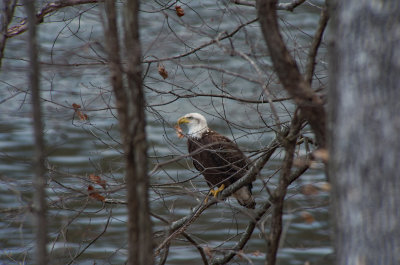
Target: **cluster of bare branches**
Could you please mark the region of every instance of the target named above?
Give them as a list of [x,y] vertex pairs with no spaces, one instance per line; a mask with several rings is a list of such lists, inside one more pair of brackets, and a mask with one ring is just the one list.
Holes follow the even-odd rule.
[[[114,223],[129,227],[130,237],[124,239],[110,257],[121,255],[133,264],[150,264],[154,259],[160,264],[167,264],[172,251],[195,247],[203,264],[226,264],[233,259],[243,259],[252,264],[252,259],[246,250],[259,231],[265,246],[253,255],[265,255],[265,264],[275,265],[284,236],[285,203],[292,183],[300,178],[310,167],[326,160],[325,114],[324,110],[325,66],[318,51],[328,19],[325,6],[311,6],[321,14],[313,36],[300,33],[307,41],[301,41],[291,36],[291,25],[286,19],[277,17],[277,10],[282,10],[282,15],[310,4],[303,0],[283,4],[275,1],[245,1],[213,2],[208,15],[189,2],[143,2],[139,11],[137,4],[90,0],[64,0],[38,5],[36,15],[38,28],[46,27],[57,30],[50,46],[45,48],[39,61],[43,70],[41,75],[42,89],[40,100],[50,111],[42,115],[48,123],[60,116],[77,132],[84,133],[86,139],[102,150],[97,161],[91,159],[85,172],[73,173],[68,168],[52,162],[52,152],[48,151],[47,172],[49,193],[47,202],[50,216],[64,213],[67,219],[49,240],[51,246],[50,257],[57,255],[57,245],[63,242],[68,250],[62,259],[69,264],[78,262],[90,248],[100,244]],[[222,130],[238,143],[249,157],[250,169],[244,177],[223,191],[219,197],[206,200],[208,191],[199,173],[192,170],[185,144],[177,139],[173,128],[176,118],[187,112],[202,112],[213,120],[217,130]],[[233,236],[228,233],[220,235],[221,245],[214,245],[195,235],[203,231],[195,225],[202,220],[206,211],[217,207],[228,208],[231,223],[238,214],[246,224]],[[3,62],[2,72],[13,71],[13,58],[11,49],[7,51],[6,41],[20,38],[27,29],[27,19],[11,20],[17,8],[15,1],[6,1],[3,11],[5,23],[1,29],[0,48],[6,47],[0,58]],[[69,246],[68,230],[83,217],[92,216],[93,212],[101,213],[105,218],[100,229],[80,241],[77,248]],[[240,208],[228,199],[233,192],[256,180],[257,208],[253,211]],[[9,94],[0,100],[4,105],[33,93],[20,84],[3,76],[1,81],[7,88]],[[81,74],[85,80],[79,90],[63,84],[60,79],[62,75],[73,80]],[[18,212],[23,216],[32,208],[28,202],[25,206],[3,210],[11,216]],[[128,206],[128,221],[121,221],[115,211]],[[142,13],[144,19],[138,22],[136,17],[130,17],[126,10]],[[67,143],[61,141],[60,147],[50,139],[47,148],[57,150]],[[146,230],[150,230],[150,215],[154,224],[151,238],[146,238]],[[273,171],[268,169],[268,163],[278,163]],[[134,26],[142,29],[139,42],[139,32],[133,31]],[[138,241],[144,244],[141,250],[136,246]],[[113,153],[107,157],[101,158],[107,151]],[[147,134],[145,130],[145,114],[147,118]]]

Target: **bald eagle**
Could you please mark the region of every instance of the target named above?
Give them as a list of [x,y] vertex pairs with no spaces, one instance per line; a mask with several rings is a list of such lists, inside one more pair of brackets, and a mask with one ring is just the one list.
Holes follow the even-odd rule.
[[[180,124],[186,124],[188,130],[186,135],[188,139],[188,150],[192,158],[194,167],[203,175],[208,185],[211,189],[211,193],[216,197],[219,192],[244,176],[248,169],[248,163],[247,158],[234,142],[222,135],[210,129],[204,116],[198,113],[189,113],[178,119],[178,129]],[[236,191],[233,195],[243,207],[255,209],[255,202],[251,192],[252,184],[250,183]],[[214,187],[220,187],[214,191]]]

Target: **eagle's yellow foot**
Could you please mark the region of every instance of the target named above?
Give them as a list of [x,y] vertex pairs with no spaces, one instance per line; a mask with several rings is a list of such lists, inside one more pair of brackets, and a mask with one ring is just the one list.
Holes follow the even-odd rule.
[[216,198],[219,192],[222,192],[220,191],[224,190],[225,186],[223,183],[217,190],[210,190],[210,194],[213,194],[213,197]]
[[214,198],[216,198],[218,194],[219,193],[223,190],[225,189],[225,185],[223,184],[216,190],[211,189],[209,193],[204,202],[206,204],[208,201],[208,196],[212,194]]

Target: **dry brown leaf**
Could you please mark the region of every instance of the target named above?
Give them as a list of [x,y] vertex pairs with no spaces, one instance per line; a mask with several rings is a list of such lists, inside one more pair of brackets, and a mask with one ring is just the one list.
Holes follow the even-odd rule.
[[76,110],[76,113],[81,121],[85,121],[89,119],[88,118],[87,114],[85,114],[79,110]]
[[106,181],[102,179],[100,178],[102,177],[92,174],[90,174],[89,177],[90,180],[95,183],[99,185],[105,190],[106,188]]
[[181,128],[178,124],[176,125],[175,126],[175,130],[178,137],[179,138],[181,139],[184,138],[183,130]]
[[211,248],[207,246],[206,246],[202,248],[204,249],[203,250],[206,255],[211,259],[213,258],[213,256]]
[[105,201],[105,197],[96,192],[94,188],[92,188],[94,187],[90,185],[88,186],[89,196],[96,200],[104,202]]
[[297,168],[303,167],[310,164],[310,161],[308,159],[301,157],[297,158],[296,157],[293,161],[293,166],[295,167],[299,167]]
[[81,121],[85,121],[88,120],[88,115],[84,113],[80,110],[81,106],[79,104],[73,103],[72,106],[76,114],[79,118]]
[[313,153],[313,155],[314,159],[319,160],[320,160],[325,163],[329,161],[329,153],[327,149],[322,148],[315,150]]
[[72,107],[73,107],[75,111],[80,108],[82,107],[78,104],[74,103],[73,102]]
[[319,189],[315,186],[311,184],[307,184],[303,186],[302,185],[301,192],[302,194],[307,195],[317,195],[319,193]]
[[302,211],[304,212],[301,212],[301,217],[303,218],[304,222],[308,223],[309,224],[313,223],[315,220],[314,216],[310,213],[306,211]]
[[164,78],[162,79],[166,79],[168,77],[168,73],[165,68],[163,64],[159,64],[158,66],[158,70],[159,74]]
[[177,5],[175,8],[176,10],[176,14],[180,17],[184,16],[184,11],[182,7]]
[[331,184],[327,182],[324,182],[319,185],[319,189],[323,191],[328,192],[331,190]]

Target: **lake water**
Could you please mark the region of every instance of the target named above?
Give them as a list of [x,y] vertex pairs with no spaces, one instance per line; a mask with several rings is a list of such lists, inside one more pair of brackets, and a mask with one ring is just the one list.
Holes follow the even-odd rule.
[[[51,264],[67,264],[74,259],[73,264],[123,264],[127,257],[126,248],[127,237],[126,232],[127,213],[124,204],[104,204],[87,196],[88,185],[101,191],[102,187],[89,181],[89,174],[99,175],[106,183],[106,198],[124,201],[125,197],[123,163],[115,110],[108,80],[101,20],[102,16],[101,5],[87,5],[82,7],[65,9],[46,19],[39,27],[39,40],[41,48],[42,74],[41,79],[45,130],[48,152],[49,251],[52,258]],[[186,142],[177,138],[173,127],[178,117],[189,112],[200,112],[207,117],[210,127],[231,138],[252,158],[275,137],[273,116],[267,103],[243,101],[266,101],[263,92],[255,81],[259,78],[254,68],[243,56],[226,52],[229,47],[249,56],[265,73],[273,95],[278,98],[285,97],[272,73],[264,42],[256,22],[240,30],[230,41],[226,40],[180,59],[163,61],[170,76],[164,81],[157,71],[157,63],[150,64],[144,80],[147,102],[147,135],[149,143],[149,171],[158,163],[186,153]],[[27,92],[26,34],[8,40],[0,78],[0,264],[31,264],[35,237],[30,209],[33,194],[31,161],[33,150],[30,97]],[[161,7],[154,2],[142,3],[141,34],[145,61],[170,57],[187,52],[217,37],[225,31],[232,32],[239,24],[255,19],[254,7],[237,6],[228,2],[207,1],[189,2],[182,4],[186,15],[177,19],[174,9],[158,12]],[[286,201],[282,246],[279,251],[279,264],[332,264],[329,216],[329,193],[321,167],[316,166],[291,185]],[[166,166],[151,176],[150,202],[153,213],[169,221],[174,221],[190,213],[207,193],[207,188],[202,177],[196,177],[189,160],[184,159]],[[185,231],[208,253],[215,257],[230,249],[244,230],[250,219],[243,213],[235,200],[229,199],[210,208]],[[296,58],[302,60],[305,56],[318,21],[320,1],[305,3],[292,13],[280,12],[285,38],[291,41],[289,46]],[[256,229],[241,257],[234,258],[233,264],[264,264],[266,243],[262,228],[268,229],[268,214]],[[268,198],[264,183],[273,188],[278,179],[282,156],[281,150],[276,152],[254,184],[253,193],[259,205]],[[166,264],[203,264],[197,248],[180,237],[172,242]],[[316,71],[319,79],[313,84],[320,88],[326,78],[323,46],[322,55]],[[282,122],[288,120],[287,110],[293,107],[288,103],[276,103],[275,107],[281,116]],[[161,242],[165,225],[153,217],[156,242]],[[81,105],[81,110],[90,120],[82,121],[72,107],[73,103]],[[23,18],[23,10],[17,9],[17,15]],[[298,148],[298,154],[304,154],[304,148]],[[216,95],[229,96],[235,100],[220,97]]]

